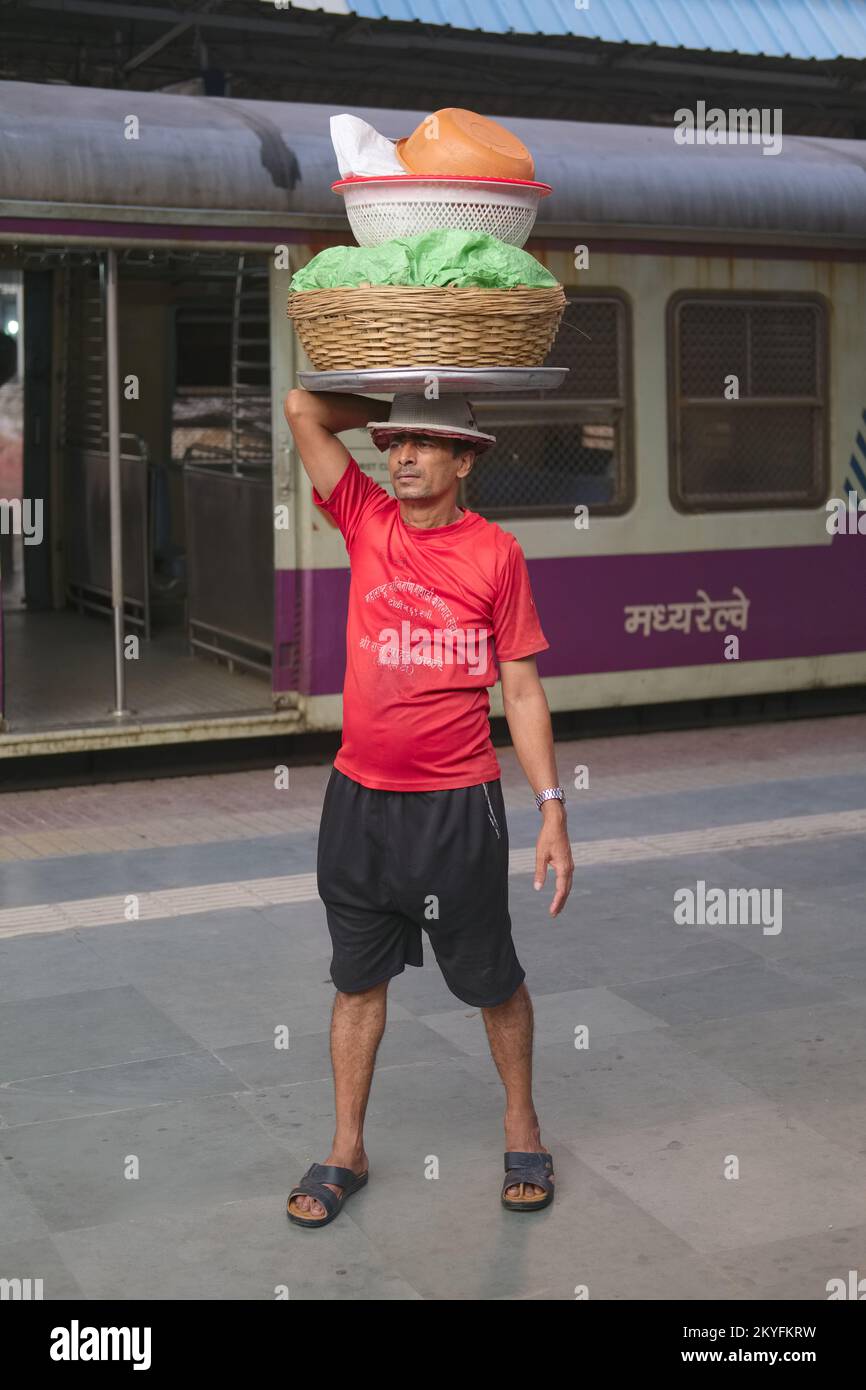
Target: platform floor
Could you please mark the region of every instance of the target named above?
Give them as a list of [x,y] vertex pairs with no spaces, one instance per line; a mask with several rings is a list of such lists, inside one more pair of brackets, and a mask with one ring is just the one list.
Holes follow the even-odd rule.
[[[556,1158],[557,1199],[548,1211],[527,1217],[500,1208],[502,1091],[478,1013],[449,994],[425,941],[425,965],[393,980],[366,1130],[371,1182],[324,1232],[302,1232],[285,1220],[285,1196],[312,1160],[325,1160],[331,1137],[329,938],[314,884],[316,829],[328,767],[293,769],[288,790],[276,791],[271,771],[0,795],[0,1277],[43,1278],[45,1298],[268,1299],[284,1284],[293,1300],[573,1300],[579,1284],[595,1299],[825,1300],[827,1280],[866,1270],[866,717],[851,717],[733,729],[635,736],[558,745],[561,778],[587,763],[591,786],[571,796],[570,829],[579,866],[567,912],[553,922],[526,869],[538,820],[512,753],[501,753],[512,850],[511,909],[516,942],[536,1011],[535,1091],[544,1140]],[[676,925],[673,893],[701,881],[721,888],[782,888],[782,928]],[[140,919],[126,920],[128,894],[139,896]],[[275,1030],[290,1028],[289,1050],[275,1048]],[[578,1026],[588,1025],[589,1047],[574,1047]]]
[[[110,620],[69,610],[43,612],[18,609],[5,613],[5,717],[9,731],[18,732],[104,724],[114,705],[114,659]],[[125,661],[128,706],[139,719],[186,718],[270,710],[272,705],[269,679],[247,671],[235,670],[202,655],[191,656],[182,631],[159,632],[149,641],[141,640],[139,659]]]

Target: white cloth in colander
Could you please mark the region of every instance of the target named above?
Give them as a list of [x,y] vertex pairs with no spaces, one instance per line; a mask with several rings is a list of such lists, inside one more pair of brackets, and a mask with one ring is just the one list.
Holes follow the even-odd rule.
[[398,159],[393,142],[383,136],[364,120],[349,114],[341,114],[330,117],[331,137],[337,159],[340,176],[345,177],[351,174],[359,175],[402,174],[406,172]]

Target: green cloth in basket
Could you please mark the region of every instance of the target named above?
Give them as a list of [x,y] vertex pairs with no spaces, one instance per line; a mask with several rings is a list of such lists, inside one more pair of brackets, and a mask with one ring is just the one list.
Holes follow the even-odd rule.
[[387,241],[374,247],[340,246],[326,248],[293,276],[290,287],[294,291],[357,287],[363,282],[375,285],[475,287],[505,289],[521,286],[554,288],[558,282],[542,264],[527,252],[485,233],[442,229]]

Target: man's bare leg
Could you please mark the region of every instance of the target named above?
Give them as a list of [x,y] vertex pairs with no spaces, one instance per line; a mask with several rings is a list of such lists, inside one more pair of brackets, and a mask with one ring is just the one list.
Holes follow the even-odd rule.
[[[368,1161],[363,1142],[363,1127],[378,1047],[385,1029],[388,980],[368,990],[357,993],[336,992],[332,1014],[330,1040],[335,1096],[336,1125],[334,1139],[326,1163],[348,1168],[360,1175],[367,1170]],[[326,1215],[324,1207],[313,1197],[302,1195],[292,1201],[290,1211],[315,1217]],[[326,1183],[336,1193],[341,1193],[343,1188]]]
[[[508,1000],[496,1006],[483,1008],[482,1012],[493,1058],[506,1089],[505,1136],[505,1151],[543,1152],[538,1116],[533,1105],[531,1086],[532,1078],[533,1012],[529,993],[524,981]],[[525,1195],[544,1196],[544,1189],[532,1184],[524,1184]],[[520,1197],[520,1188],[512,1185],[505,1194],[512,1200]]]

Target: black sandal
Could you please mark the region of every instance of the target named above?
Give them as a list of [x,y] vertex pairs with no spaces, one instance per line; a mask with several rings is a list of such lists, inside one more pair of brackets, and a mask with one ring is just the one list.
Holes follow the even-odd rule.
[[[549,1152],[527,1152],[509,1151],[504,1154],[506,1175],[501,1194],[502,1205],[511,1211],[538,1211],[549,1205],[554,1198],[553,1159]],[[506,1198],[508,1188],[528,1184],[544,1188],[546,1195],[539,1197]]]
[[[301,1181],[289,1194],[286,1207],[287,1215],[294,1223],[304,1227],[320,1227],[330,1223],[338,1215],[345,1200],[368,1182],[368,1172],[358,1175],[351,1170],[343,1167],[313,1163],[304,1175]],[[327,1214],[323,1217],[303,1217],[292,1212],[289,1208],[293,1199],[301,1195],[313,1197],[325,1207]],[[341,1194],[334,1193],[325,1183],[331,1183],[343,1189]]]

